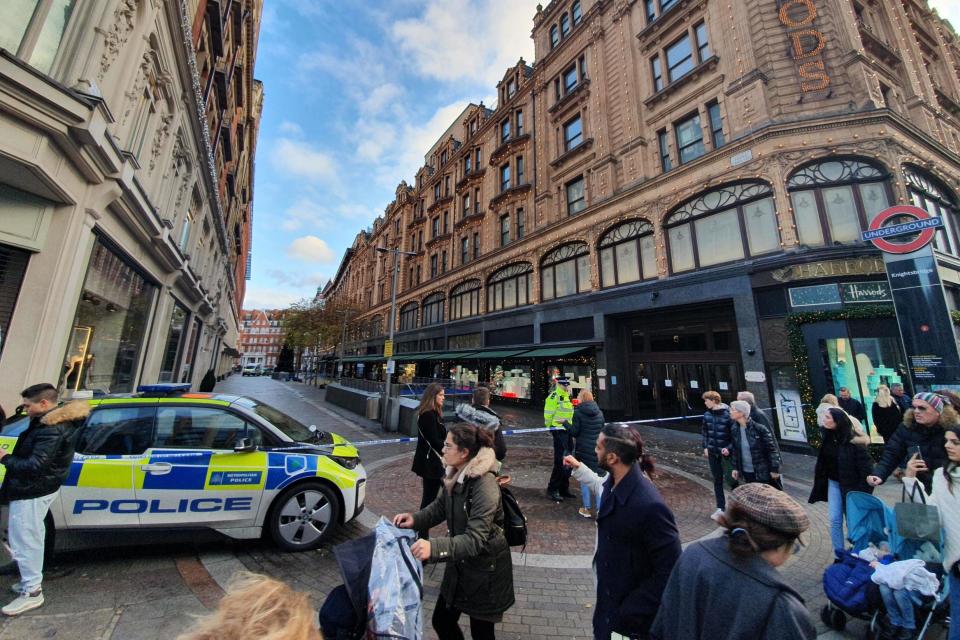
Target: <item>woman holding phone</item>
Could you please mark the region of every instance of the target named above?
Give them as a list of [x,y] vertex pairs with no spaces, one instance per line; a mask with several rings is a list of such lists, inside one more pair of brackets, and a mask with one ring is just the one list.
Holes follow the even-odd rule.
[[[943,438],[943,449],[946,459],[944,466],[938,471],[932,473],[932,491],[928,496],[924,489],[927,504],[937,505],[944,536],[943,566],[949,580],[951,620],[956,621],[960,616],[960,485],[960,427],[954,426],[945,431]],[[920,474],[931,475],[931,470],[919,455],[914,454],[908,462],[903,480],[907,493],[913,492]],[[960,640],[960,623],[952,623],[948,635],[948,640]]]
[[932,488],[933,472],[946,464],[946,456],[942,445],[945,431],[960,427],[960,417],[952,405],[944,401],[943,397],[935,393],[922,392],[916,394],[912,400],[912,408],[905,413],[902,424],[898,427],[884,447],[880,462],[874,467],[873,474],[867,477],[867,481],[873,486],[881,485],[893,471],[907,460],[909,447],[917,447],[914,452],[919,452],[921,458],[925,461],[927,470],[918,472],[917,478],[929,493]]

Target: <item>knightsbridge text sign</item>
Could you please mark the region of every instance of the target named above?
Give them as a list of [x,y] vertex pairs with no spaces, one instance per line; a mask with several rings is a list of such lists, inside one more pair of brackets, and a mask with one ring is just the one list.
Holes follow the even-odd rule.
[[816,27],[817,7],[813,0],[778,0],[779,9],[778,16],[781,23],[788,31],[793,61],[799,62],[798,73],[801,83],[801,90],[806,93],[826,90],[830,84],[830,77],[826,69],[822,54],[826,44],[825,35]]

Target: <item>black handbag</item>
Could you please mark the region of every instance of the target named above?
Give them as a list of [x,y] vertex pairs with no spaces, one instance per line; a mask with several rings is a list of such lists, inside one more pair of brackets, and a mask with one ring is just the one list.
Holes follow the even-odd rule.
[[510,547],[519,546],[524,547],[527,540],[527,518],[523,513],[518,501],[513,494],[507,487],[501,486],[501,501],[503,506],[504,520],[504,534],[508,544]]
[[[919,486],[919,481],[915,481],[911,490],[908,502],[905,483],[902,490],[902,501],[894,506],[895,519],[897,528],[897,533],[902,537],[913,540],[924,541],[929,541],[939,544],[941,540],[941,529],[939,512],[936,506],[926,504],[926,498],[924,492]],[[920,502],[915,501],[914,498],[918,493],[920,497]]]

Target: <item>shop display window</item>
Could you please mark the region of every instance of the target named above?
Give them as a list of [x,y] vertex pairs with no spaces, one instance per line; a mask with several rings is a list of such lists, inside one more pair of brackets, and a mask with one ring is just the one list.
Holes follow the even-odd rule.
[[453,381],[455,388],[463,390],[471,390],[476,388],[479,382],[479,370],[477,367],[460,364],[449,367],[449,376]]
[[532,398],[531,383],[531,369],[530,365],[514,364],[496,364],[491,371],[491,393],[498,397],[514,399],[528,399]]
[[105,393],[133,392],[147,328],[156,293],[156,287],[145,280],[136,269],[98,240],[93,249],[70,336],[70,340],[61,375],[61,388],[69,394],[81,391],[101,391]]
[[417,366],[416,363],[407,363],[397,365],[397,382],[401,384],[408,384],[413,382],[416,375]]

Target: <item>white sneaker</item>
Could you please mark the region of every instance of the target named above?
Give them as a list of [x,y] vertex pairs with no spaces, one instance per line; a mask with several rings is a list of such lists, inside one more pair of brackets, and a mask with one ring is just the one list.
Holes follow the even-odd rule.
[[718,521],[720,516],[725,512],[723,510],[718,508],[710,517],[715,521]]
[[44,597],[41,589],[38,589],[32,593],[23,593],[7,605],[0,609],[3,615],[10,616],[15,616],[25,612],[39,607],[44,604]]

